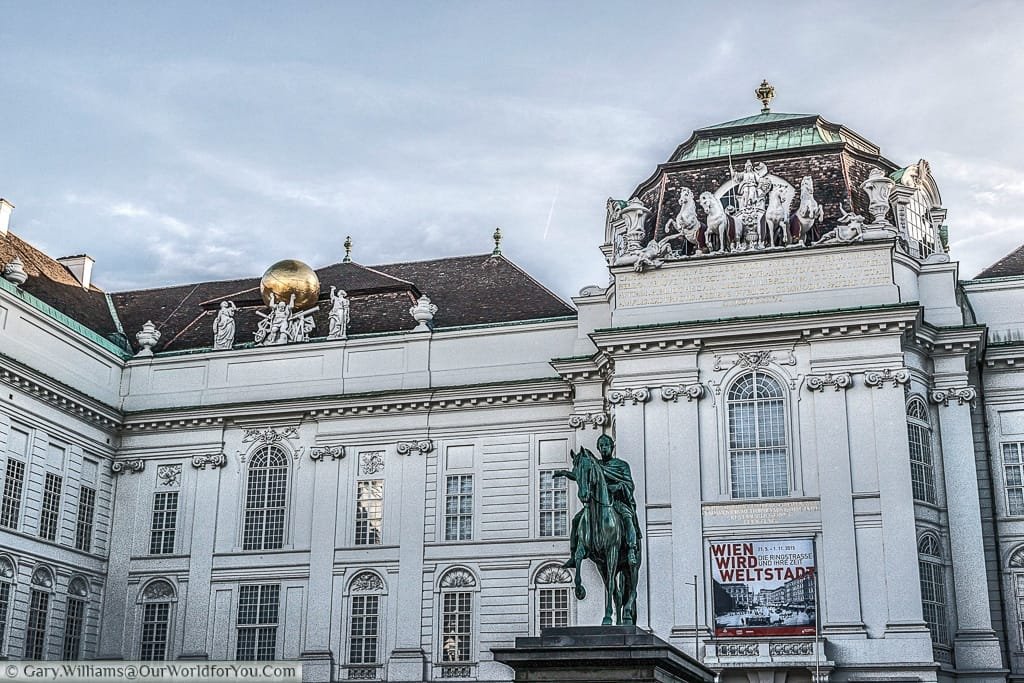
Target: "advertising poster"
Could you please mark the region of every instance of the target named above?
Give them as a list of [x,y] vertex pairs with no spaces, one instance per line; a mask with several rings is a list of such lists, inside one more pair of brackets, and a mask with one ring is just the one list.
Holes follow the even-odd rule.
[[816,635],[816,577],[813,539],[797,539],[792,540],[738,541],[711,542],[709,550],[713,587],[713,601],[716,637],[755,636],[793,636]]

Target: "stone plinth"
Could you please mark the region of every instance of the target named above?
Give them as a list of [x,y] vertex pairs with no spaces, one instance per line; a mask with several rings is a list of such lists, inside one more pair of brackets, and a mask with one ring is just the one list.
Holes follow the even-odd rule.
[[540,637],[518,637],[514,648],[493,648],[494,659],[515,670],[515,680],[543,683],[611,683],[620,681],[662,683],[712,683],[715,677],[712,671],[668,643],[648,632],[633,626],[546,628]]

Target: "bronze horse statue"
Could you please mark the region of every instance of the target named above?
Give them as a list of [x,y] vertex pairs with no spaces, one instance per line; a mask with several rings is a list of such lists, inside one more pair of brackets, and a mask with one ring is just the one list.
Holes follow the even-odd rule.
[[574,583],[576,598],[585,599],[586,591],[582,584],[579,570],[582,559],[588,558],[597,565],[605,588],[605,612],[602,625],[611,625],[613,606],[617,625],[633,625],[636,621],[636,599],[640,560],[638,555],[634,564],[629,564],[626,524],[633,524],[632,520],[625,519],[616,511],[602,465],[590,451],[582,447],[572,454],[572,471],[561,470],[556,474],[576,480],[578,487],[578,496],[583,505],[578,525],[578,540],[572,560],[576,569]]

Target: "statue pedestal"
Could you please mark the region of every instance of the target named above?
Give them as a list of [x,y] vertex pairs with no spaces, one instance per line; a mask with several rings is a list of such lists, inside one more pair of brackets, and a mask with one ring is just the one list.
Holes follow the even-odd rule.
[[540,637],[518,637],[513,648],[493,648],[494,659],[514,669],[516,681],[535,683],[616,683],[624,680],[633,683],[713,683],[716,674],[696,660],[649,632],[633,626],[598,626],[594,627],[574,627],[545,629]]

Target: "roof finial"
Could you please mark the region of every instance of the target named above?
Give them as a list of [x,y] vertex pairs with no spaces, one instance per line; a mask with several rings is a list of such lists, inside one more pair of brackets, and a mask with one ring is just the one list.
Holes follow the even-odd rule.
[[765,78],[761,83],[760,87],[755,90],[755,97],[762,102],[762,108],[761,113],[765,114],[770,112],[770,103],[775,95],[775,89]]
[[495,244],[494,248],[492,252],[492,256],[497,256],[501,255],[501,251],[500,244],[502,237],[501,228],[497,226],[492,236]]
[[352,261],[351,256],[351,252],[353,244],[351,236],[347,236],[345,242],[344,241],[345,255],[343,261],[345,263],[349,263]]

